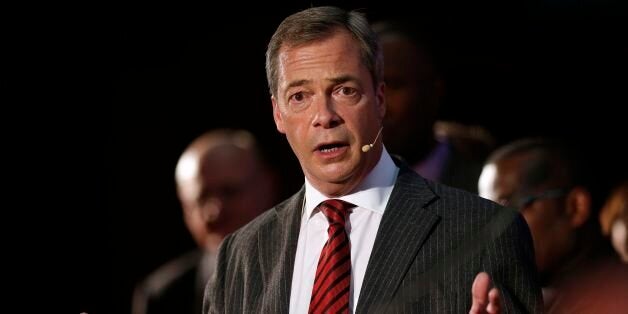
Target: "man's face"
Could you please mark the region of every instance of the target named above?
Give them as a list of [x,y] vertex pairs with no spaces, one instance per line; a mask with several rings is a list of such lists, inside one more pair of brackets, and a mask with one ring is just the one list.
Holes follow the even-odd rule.
[[338,196],[351,192],[377,163],[382,149],[382,145],[376,144],[367,154],[361,151],[362,146],[373,142],[379,130],[385,111],[383,84],[375,88],[370,74],[366,66],[361,62],[359,44],[345,31],[339,31],[325,40],[294,47],[282,47],[279,54],[278,89],[272,98],[274,119],[278,130],[285,134],[300,163],[306,177],[318,189],[329,196]]
[[260,163],[253,152],[230,146],[220,146],[210,150],[202,157],[198,175],[179,185],[179,194],[184,207],[185,221],[191,233],[200,246],[212,245],[207,238],[212,236],[219,239],[232,232],[252,219],[264,210],[270,208],[274,199],[273,182],[266,170],[261,167]]
[[534,188],[524,188],[522,172],[530,158],[526,154],[507,158],[497,162],[486,165],[481,174],[479,181],[479,192],[480,196],[510,207],[518,207],[529,227],[533,240],[537,266],[540,272],[551,272],[560,265],[561,260],[569,251],[573,244],[571,235],[573,230],[565,213],[563,198],[539,198],[527,204],[519,206],[519,200],[524,199],[528,196],[539,195],[548,190],[557,188],[551,181]]

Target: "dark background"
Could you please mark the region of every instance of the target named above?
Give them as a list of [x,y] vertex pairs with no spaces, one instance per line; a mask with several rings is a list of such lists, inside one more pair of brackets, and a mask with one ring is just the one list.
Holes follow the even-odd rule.
[[[50,26],[40,29],[48,39],[40,46],[52,52],[39,60],[52,89],[74,106],[60,104],[39,114],[54,113],[60,141],[47,150],[64,157],[56,163],[54,177],[45,184],[54,190],[62,210],[54,218],[61,221],[56,229],[64,235],[45,248],[53,279],[45,289],[58,291],[63,313],[128,313],[133,285],[164,262],[194,246],[183,225],[173,181],[175,162],[186,145],[203,131],[219,127],[241,127],[253,131],[286,180],[284,196],[296,191],[303,184],[299,167],[283,137],[275,131],[264,73],[264,55],[267,42],[282,18],[307,6],[334,3],[318,1],[295,1],[290,4],[262,3],[262,8],[232,2],[203,8],[166,5],[81,7],[48,18]],[[442,118],[484,125],[494,134],[499,145],[521,136],[551,135],[577,140],[597,158],[601,182],[611,182],[625,174],[625,117],[627,72],[626,7],[610,1],[545,1],[514,3],[468,1],[467,5],[446,1],[405,4],[401,1],[334,2],[346,8],[361,8],[372,21],[396,15],[414,18],[438,38],[447,90]],[[66,279],[72,288],[59,288]]]

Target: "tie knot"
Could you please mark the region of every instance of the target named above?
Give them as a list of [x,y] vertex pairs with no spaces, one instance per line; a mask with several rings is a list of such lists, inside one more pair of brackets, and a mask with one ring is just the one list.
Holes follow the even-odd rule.
[[337,223],[344,225],[346,221],[346,218],[351,208],[355,207],[355,205],[341,200],[335,199],[330,199],[324,201],[319,204],[319,208],[324,214],[328,220],[330,224]]

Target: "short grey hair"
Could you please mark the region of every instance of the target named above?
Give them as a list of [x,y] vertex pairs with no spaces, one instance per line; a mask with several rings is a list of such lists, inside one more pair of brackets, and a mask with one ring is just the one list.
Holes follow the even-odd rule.
[[291,15],[284,19],[271,38],[266,53],[266,71],[269,88],[272,95],[277,92],[278,76],[278,57],[279,51],[283,46],[294,47],[326,39],[339,30],[346,30],[357,40],[360,46],[362,61],[369,71],[375,86],[383,80],[383,59],[377,36],[372,30],[364,14],[356,11],[348,11],[335,7],[324,6],[310,8]]

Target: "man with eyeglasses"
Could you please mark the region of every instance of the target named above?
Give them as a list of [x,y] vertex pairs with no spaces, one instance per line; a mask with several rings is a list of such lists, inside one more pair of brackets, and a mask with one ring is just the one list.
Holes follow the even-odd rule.
[[608,274],[597,276],[597,269],[607,269],[606,258],[598,258],[607,253],[595,217],[590,177],[586,172],[592,169],[582,162],[581,154],[576,153],[567,143],[548,139],[522,139],[506,145],[496,150],[488,159],[483,168],[478,185],[479,195],[520,211],[528,224],[533,238],[537,267],[540,273],[546,312],[574,313],[573,310],[591,309],[598,313],[600,306],[612,306],[606,313],[613,312],[615,302],[610,296],[614,294],[605,290],[606,296],[599,296],[600,292],[586,290],[594,285],[585,283],[598,282]]

